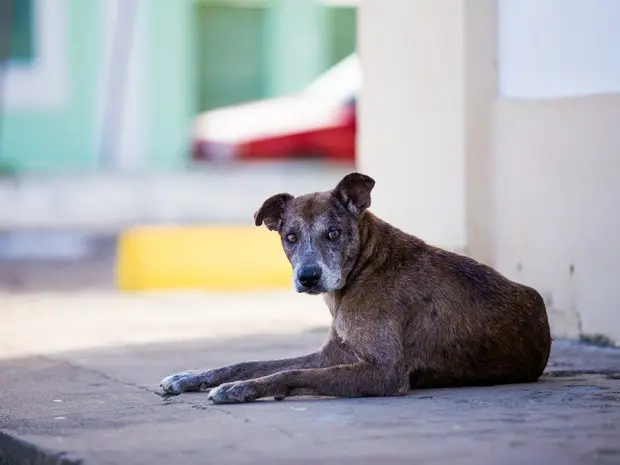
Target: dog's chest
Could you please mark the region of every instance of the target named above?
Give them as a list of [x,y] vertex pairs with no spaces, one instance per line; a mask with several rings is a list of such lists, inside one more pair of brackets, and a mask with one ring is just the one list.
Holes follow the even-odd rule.
[[346,310],[341,304],[341,300],[336,298],[333,294],[325,294],[324,299],[329,309],[333,319],[332,325],[337,334],[343,341],[347,341],[352,335],[354,323]]

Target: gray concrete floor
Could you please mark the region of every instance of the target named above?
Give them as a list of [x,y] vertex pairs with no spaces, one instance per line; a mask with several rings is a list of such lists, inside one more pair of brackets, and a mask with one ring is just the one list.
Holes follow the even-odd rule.
[[78,293],[0,294],[0,463],[72,463],[81,459],[87,464],[252,464],[411,464],[620,464],[620,351],[556,341],[546,375],[536,384],[416,391],[403,398],[331,399],[302,398],[229,406],[210,405],[203,394],[190,394],[164,399],[158,394],[158,382],[164,375],[190,368],[212,367],[244,360],[289,356],[314,350],[323,342],[329,318],[321,299],[289,293],[121,295],[95,291]]

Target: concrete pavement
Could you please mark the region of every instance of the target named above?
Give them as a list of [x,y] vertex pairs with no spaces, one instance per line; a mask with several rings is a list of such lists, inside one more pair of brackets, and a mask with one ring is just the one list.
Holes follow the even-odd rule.
[[321,299],[289,293],[121,295],[95,291],[86,293],[0,295],[0,451],[0,463],[25,463],[148,464],[168,463],[363,464],[447,463],[462,464],[615,464],[620,463],[620,350],[556,342],[546,376],[536,384],[418,391],[404,398],[376,399],[288,399],[281,403],[267,400],[245,405],[215,406],[208,403],[204,394],[189,394],[165,399],[158,395],[158,380],[168,374],[190,368],[213,367],[243,360],[291,356],[316,349],[323,342],[329,318]]

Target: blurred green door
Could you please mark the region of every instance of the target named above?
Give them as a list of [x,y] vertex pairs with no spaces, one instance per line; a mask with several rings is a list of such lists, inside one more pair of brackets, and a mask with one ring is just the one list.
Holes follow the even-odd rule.
[[357,8],[351,7],[329,7],[327,10],[327,28],[329,48],[328,59],[328,67],[332,66],[348,56],[356,50],[357,18]]
[[206,110],[261,98],[265,97],[267,72],[264,30],[266,15],[265,9],[260,7],[219,4],[199,3],[197,7],[198,32],[198,79],[200,94],[200,110]]
[[0,62],[8,58],[10,61],[30,61],[33,57],[34,49],[33,29],[34,27],[33,0],[0,0]]

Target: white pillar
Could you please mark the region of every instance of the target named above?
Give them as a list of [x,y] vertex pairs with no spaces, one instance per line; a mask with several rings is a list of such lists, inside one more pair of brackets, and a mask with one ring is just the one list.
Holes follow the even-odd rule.
[[360,2],[358,43],[364,81],[360,104],[360,129],[358,139],[358,169],[375,178],[377,182],[373,195],[373,211],[387,221],[435,245],[458,251],[466,250],[466,172],[465,47],[465,0],[367,0]]
[[123,171],[129,171],[141,168],[145,165],[147,154],[145,131],[147,113],[144,82],[147,75],[147,32],[150,3],[146,0],[133,0],[133,3],[121,0],[107,0],[100,3],[102,32],[101,41],[102,70],[100,76],[95,119],[94,151],[101,157],[99,161],[101,168]]

